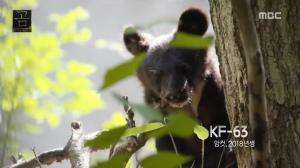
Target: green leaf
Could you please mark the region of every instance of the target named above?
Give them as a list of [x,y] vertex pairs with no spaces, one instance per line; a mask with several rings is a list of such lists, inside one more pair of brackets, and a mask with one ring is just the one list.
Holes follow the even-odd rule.
[[195,120],[194,120],[186,114],[182,112],[177,112],[177,113],[169,115],[168,121],[166,125],[166,126],[148,133],[147,136],[147,138],[157,138],[162,136],[167,135],[170,133],[174,136],[180,137],[183,138],[188,138],[192,136],[195,125],[197,124]]
[[175,48],[179,48],[196,49],[204,49],[210,47],[213,43],[214,39],[213,36],[203,37],[196,35],[180,32],[178,32],[175,34],[175,38],[171,41],[170,46]]
[[118,127],[120,128],[116,128],[106,131],[104,131],[94,139],[92,140],[87,141],[85,144],[85,146],[91,147],[93,149],[104,149],[108,148],[112,145],[116,144],[120,139],[124,133],[126,129],[125,127]]
[[191,158],[187,156],[181,155],[171,152],[159,152],[159,153],[149,156],[141,161],[141,164],[143,168],[175,168],[180,165],[190,160]]
[[145,58],[145,54],[140,54],[142,55],[139,55],[130,60],[120,64],[113,68],[107,71],[104,78],[104,81],[101,87],[101,90],[103,90],[108,88],[120,81],[130,76],[135,74],[140,64]]
[[208,130],[204,127],[199,125],[196,125],[194,129],[194,132],[200,140],[204,140],[208,138],[209,134]]
[[164,125],[162,123],[156,122],[155,123],[151,123],[145,124],[141,126],[136,127],[127,129],[125,132],[123,136],[132,136],[147,132],[152,131],[158,129],[162,127],[164,127]]
[[184,138],[188,138],[192,136],[195,125],[197,124],[196,121],[183,112],[180,112],[170,115],[169,120],[169,122],[167,126],[169,131],[173,134],[172,135]]
[[128,154],[125,153],[121,154],[114,156],[110,159],[106,161],[102,162],[100,162],[96,164],[91,168],[121,168],[125,166],[127,159],[128,161],[129,154]]

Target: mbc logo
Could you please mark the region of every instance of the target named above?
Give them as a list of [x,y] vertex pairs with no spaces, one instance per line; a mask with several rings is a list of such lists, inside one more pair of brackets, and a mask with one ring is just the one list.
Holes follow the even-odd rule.
[[281,12],[259,12],[259,19],[273,20],[274,19],[281,19]]

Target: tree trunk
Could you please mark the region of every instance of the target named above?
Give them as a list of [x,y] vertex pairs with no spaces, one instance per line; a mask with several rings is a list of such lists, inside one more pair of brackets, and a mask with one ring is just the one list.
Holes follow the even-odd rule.
[[[286,0],[270,0],[256,1],[252,0],[250,4],[261,49],[264,63],[266,80],[267,112],[270,141],[269,167],[275,167],[296,168],[300,167],[300,67],[300,1]],[[226,98],[226,104],[232,126],[243,125],[249,126],[248,96],[246,61],[237,23],[233,13],[231,1],[210,0],[211,16],[214,29],[216,36],[216,48],[220,63],[220,69],[224,82],[224,86]],[[237,154],[238,162],[240,168],[251,167],[251,148],[235,148]],[[264,19],[259,19],[259,12],[281,12],[281,19],[274,19],[270,20]]]

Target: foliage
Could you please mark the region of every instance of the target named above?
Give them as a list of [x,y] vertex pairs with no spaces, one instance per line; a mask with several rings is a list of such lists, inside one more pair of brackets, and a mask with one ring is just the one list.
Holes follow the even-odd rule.
[[189,34],[181,32],[177,32],[175,35],[175,38],[171,41],[170,46],[176,48],[182,48],[199,49],[207,48],[213,44],[213,38],[212,36],[204,37],[203,39],[203,37],[191,34]]
[[0,24],[0,107],[2,118],[2,124],[6,126],[5,135],[0,138],[4,148],[11,148],[16,131],[19,130],[31,133],[36,133],[41,131],[39,127],[34,124],[22,124],[16,121],[17,114],[25,115],[33,119],[38,123],[42,123],[46,121],[50,126],[55,127],[60,123],[60,116],[66,113],[70,113],[78,115],[86,114],[102,107],[104,104],[98,93],[93,88],[92,83],[88,77],[97,69],[92,65],[79,62],[75,60],[63,61],[63,53],[62,46],[66,44],[82,44],[88,41],[91,36],[91,32],[87,27],[79,28],[77,23],[88,18],[88,12],[82,8],[78,7],[64,14],[51,14],[50,19],[56,26],[56,32],[42,32],[33,24],[31,33],[13,33],[11,29],[12,25],[12,9],[34,8],[38,4],[37,0],[6,0],[5,5],[1,7],[1,20],[4,20]]
[[[129,102],[130,106],[136,111],[140,114],[141,114],[144,119],[145,120],[149,122],[154,121],[159,121],[163,120],[163,117],[160,111],[149,106],[150,105],[145,104],[141,104],[137,103]],[[115,99],[119,101],[119,102],[123,104],[126,103],[122,98],[123,97],[115,93],[113,95]]]
[[106,161],[100,162],[96,164],[93,166],[91,167],[94,168],[118,168],[125,167],[123,166],[127,163],[125,161],[128,159],[129,155],[125,153],[117,155],[114,156],[110,159]]
[[[132,128],[118,127],[114,127],[106,131],[104,131],[93,140],[88,141],[85,145],[90,147],[93,149],[107,149],[121,141],[124,138],[131,136],[136,136],[142,134],[144,134],[147,139],[153,138],[157,138],[164,135],[172,134],[172,135],[184,138],[188,138],[192,136],[192,133],[195,133],[198,137],[200,139],[204,141],[208,136],[208,131],[203,127],[197,124],[194,120],[184,113],[177,113],[172,115],[168,118],[168,122],[164,124],[159,122],[149,123],[139,126]],[[158,152],[156,155],[150,156],[141,161],[141,165],[145,168],[150,167],[167,167],[174,167],[183,163],[189,160],[189,158],[185,156],[174,153],[168,152]],[[129,158],[122,155],[116,156],[108,160],[103,162],[98,163],[93,167],[113,167],[119,165],[124,166],[125,162]],[[166,163],[161,160],[176,159],[176,162]],[[200,151],[200,145],[199,148]]]
[[149,132],[155,130],[156,130],[163,127],[164,125],[162,123],[156,122],[155,123],[151,123],[145,124],[141,126],[137,126],[133,128],[128,128],[125,132],[123,136],[127,137],[129,136],[133,136],[143,133]]
[[163,151],[165,152],[160,152],[158,153],[147,157],[141,161],[141,166],[144,168],[154,168],[152,167],[159,168],[173,168],[186,162],[190,160],[191,158],[188,157],[183,155],[174,153],[173,152],[169,152]]
[[203,141],[208,138],[209,134],[208,130],[202,126],[198,125],[197,124],[194,128],[194,132],[200,140],[204,140]]
[[[107,89],[113,85],[117,83],[126,78],[134,75],[141,62],[145,59],[145,53],[141,53],[143,54],[138,55],[131,59],[112,68],[107,71],[104,78],[104,82],[102,83],[101,90]],[[200,49],[207,48],[213,44],[214,40],[213,36],[203,37],[195,35],[179,32],[177,32],[174,39],[170,42],[170,46],[174,48],[183,48],[196,49]],[[98,44],[100,47],[107,46],[107,42],[106,41],[100,40]]]
[[127,122],[126,120],[123,116],[121,112],[115,112],[115,114],[114,112],[110,121],[107,121],[103,123],[103,128],[106,129],[110,129],[120,127],[125,126]]
[[126,127],[116,127],[118,128],[113,128],[109,130],[101,132],[102,133],[95,138],[95,139],[87,141],[85,144],[85,146],[88,146],[92,148],[93,149],[104,149],[108,148],[112,145],[115,145],[120,139],[124,133],[126,129]]
[[[92,35],[91,31],[86,27],[79,27],[77,23],[86,19],[90,16],[87,11],[80,7],[78,7],[64,14],[51,14],[48,18],[56,24],[56,32],[42,32],[33,24],[33,33],[11,33],[12,22],[11,9],[20,9],[26,7],[33,7],[37,6],[37,0],[6,0],[6,6],[2,7],[1,16],[4,22],[0,24],[0,108],[3,118],[0,122],[6,125],[6,135],[0,138],[4,148],[12,148],[15,144],[7,144],[15,137],[11,134],[17,130],[21,130],[25,132],[36,133],[42,131],[34,124],[20,124],[12,123],[15,114],[19,112],[32,118],[38,123],[42,123],[46,121],[50,126],[57,126],[60,122],[60,116],[67,112],[78,115],[86,114],[96,109],[103,107],[104,103],[93,88],[92,83],[87,77],[95,72],[96,68],[91,65],[82,63],[75,60],[63,61],[63,54],[62,46],[66,44],[81,44],[87,42]],[[191,118],[183,113],[176,113],[171,115],[166,119],[156,110],[147,105],[143,104],[130,103],[132,107],[144,117],[147,122],[154,121],[160,122],[149,123],[133,128],[126,128],[126,121],[120,113],[115,113],[112,117],[112,121],[104,123],[105,131],[98,135],[96,139],[86,142],[85,145],[95,149],[106,149],[116,144],[129,136],[133,136],[145,134],[147,139],[157,138],[161,136],[170,134],[184,138],[190,138],[194,132],[200,140],[204,141],[208,136],[208,131]],[[101,89],[102,90],[106,89],[126,78],[134,75],[141,62],[145,59],[145,54],[143,53],[107,71]],[[141,160],[140,164],[145,168],[156,167],[171,168],[183,164],[192,158],[171,152],[159,152]],[[213,37],[202,38],[197,36],[181,33],[177,33],[175,38],[171,43],[171,47],[190,48],[195,49],[206,48],[213,43]],[[113,157],[103,162],[96,163],[93,167],[109,168],[130,167],[131,163],[124,163],[130,156],[126,154],[121,154]],[[100,39],[95,42],[96,47],[110,49],[120,53],[124,51],[124,47],[116,42]],[[172,162],[166,162],[166,160],[172,160]]]
[[97,41],[96,39],[95,45],[97,48],[102,49],[108,49],[112,51],[114,51],[120,54],[123,54],[125,50],[125,48],[122,43],[114,41],[110,41],[102,39],[98,39]]
[[140,64],[144,59],[145,58],[145,54],[141,54],[121,64],[107,71],[107,72],[104,78],[104,82],[101,87],[101,90],[103,90],[109,87],[123,79],[124,79],[135,74],[137,69]]

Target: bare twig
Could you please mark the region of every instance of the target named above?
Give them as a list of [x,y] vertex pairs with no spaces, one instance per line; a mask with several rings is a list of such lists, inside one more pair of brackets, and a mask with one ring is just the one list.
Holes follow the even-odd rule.
[[[171,133],[171,132],[168,133],[172,143],[174,150],[176,154],[176,155],[180,155],[179,154],[174,138],[172,134]],[[167,124],[167,118],[164,118],[164,124]],[[182,168],[182,165],[179,165],[179,168]]]
[[[129,159],[131,155],[137,151],[139,149],[144,146],[147,140],[144,136],[143,134],[142,134],[137,137],[135,136],[131,136],[127,138],[125,142],[117,146],[114,151],[112,155],[113,156],[117,155],[121,153],[128,153],[129,155]],[[123,96],[122,98],[123,100],[123,104],[125,112],[127,115],[127,119],[126,117],[127,122],[127,126],[128,128],[132,128],[135,127],[135,122],[133,118],[134,118],[134,113],[132,109],[129,105],[127,96]]]
[[114,153],[114,150],[116,145],[112,145],[112,147],[110,149],[109,154],[109,158],[111,158],[113,153]]
[[135,127],[134,114],[133,110],[132,109],[129,105],[128,98],[127,96],[123,96],[122,98],[124,102],[123,103],[124,110],[127,115],[127,119],[126,117],[127,122],[127,126],[128,128],[132,128]]
[[41,163],[37,157],[35,149],[35,147],[33,147],[32,150],[33,153],[35,158],[36,159],[38,163],[40,168],[42,168],[42,164]]

